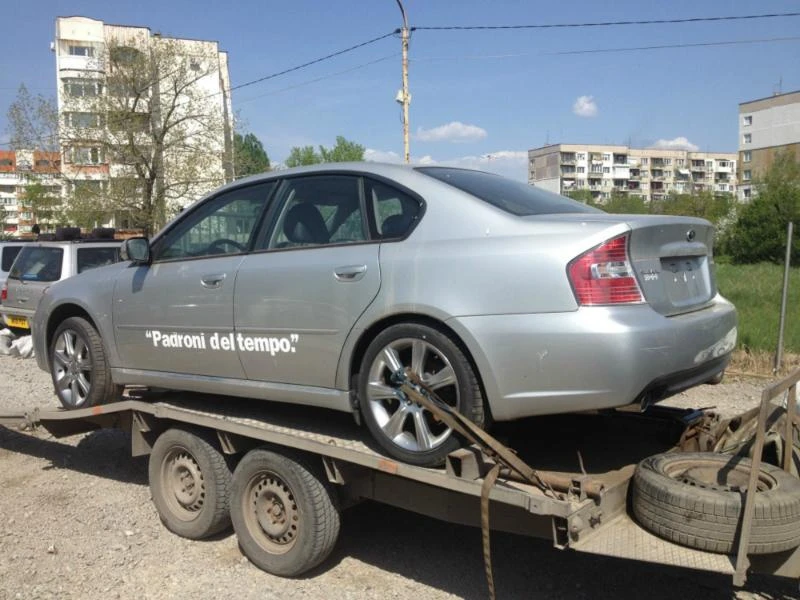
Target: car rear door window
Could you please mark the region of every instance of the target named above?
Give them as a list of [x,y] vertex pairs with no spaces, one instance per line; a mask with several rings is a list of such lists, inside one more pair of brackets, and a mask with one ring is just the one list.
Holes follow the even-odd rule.
[[281,189],[276,221],[267,242],[261,244],[262,248],[275,249],[363,242],[368,239],[360,190],[360,180],[356,176],[321,176],[299,177],[286,180]]
[[19,253],[22,247],[20,246],[7,246],[2,248],[2,255],[0,258],[0,271],[5,272],[9,272],[15,259]]
[[61,276],[63,260],[63,249],[56,247],[43,247],[27,247],[22,249],[9,274],[9,279],[17,279],[25,281],[31,281],[50,282],[59,280]]
[[404,238],[418,220],[421,210],[421,203],[408,194],[384,183],[367,179],[365,188],[366,196],[371,208],[374,228],[381,240]]
[[236,189],[224,193],[204,203],[186,216],[154,246],[154,260],[165,260],[237,254],[248,250],[254,233],[275,183],[270,182]]
[[119,261],[119,247],[111,245],[107,247],[77,248],[77,272],[80,273],[90,269],[115,263]]

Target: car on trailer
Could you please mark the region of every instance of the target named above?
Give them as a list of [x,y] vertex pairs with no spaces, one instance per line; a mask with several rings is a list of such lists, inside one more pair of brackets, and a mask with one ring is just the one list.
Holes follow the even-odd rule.
[[480,426],[537,415],[608,408],[639,402],[645,405],[717,377],[727,365],[736,340],[736,311],[718,292],[714,278],[713,227],[707,220],[686,217],[608,214],[571,199],[489,173],[444,167],[345,163],[271,172],[224,186],[179,215],[152,240],[126,239],[123,262],[50,286],[35,317],[34,346],[40,368],[50,371],[61,402],[67,409],[102,404],[118,397],[120,387],[129,384],[293,403],[351,412],[365,423],[379,445],[392,457],[412,464],[437,466],[461,443],[452,430],[403,396],[391,380],[393,373],[410,368],[445,401]]

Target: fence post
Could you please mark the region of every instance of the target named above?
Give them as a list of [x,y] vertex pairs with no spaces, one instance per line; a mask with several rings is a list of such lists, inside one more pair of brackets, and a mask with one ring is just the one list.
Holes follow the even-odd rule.
[[773,373],[777,373],[781,368],[783,349],[783,345],[785,322],[788,290],[793,232],[793,222],[789,222],[787,228],[787,240],[782,295],[780,314],[777,346],[774,364]]

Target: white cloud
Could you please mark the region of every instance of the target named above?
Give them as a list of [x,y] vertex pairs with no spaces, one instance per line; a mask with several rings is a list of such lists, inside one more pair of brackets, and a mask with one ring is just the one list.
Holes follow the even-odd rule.
[[445,141],[458,143],[476,141],[487,137],[487,131],[484,129],[475,125],[467,124],[458,121],[454,121],[447,124],[432,128],[433,129],[418,128],[415,137],[418,141],[433,142]]
[[396,163],[401,163],[403,159],[401,155],[392,151],[383,151],[371,148],[367,148],[364,153],[364,160],[373,162]]
[[695,144],[691,143],[686,137],[680,136],[670,140],[664,139],[657,140],[651,147],[652,148],[672,150],[681,150],[696,151],[700,148]]
[[573,113],[578,116],[588,118],[595,117],[598,112],[598,108],[593,96],[584,95],[577,98],[572,107]]

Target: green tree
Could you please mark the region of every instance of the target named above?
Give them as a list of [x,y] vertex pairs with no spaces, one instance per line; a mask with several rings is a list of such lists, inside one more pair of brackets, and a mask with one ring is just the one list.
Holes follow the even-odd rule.
[[58,112],[55,99],[51,97],[46,97],[40,94],[32,95],[23,83],[18,88],[17,96],[7,110],[7,132],[10,138],[10,146],[14,149],[39,149],[47,151],[58,151],[59,147],[58,134]]
[[566,193],[566,196],[572,199],[583,203],[592,205],[593,201],[591,191],[587,189],[576,189],[570,191]]
[[312,146],[296,147],[291,148],[289,157],[284,161],[287,167],[295,167],[323,163],[342,162],[363,161],[365,149],[363,145],[348,140],[342,136],[337,136],[335,145],[329,149],[324,146],[320,145],[318,153]]
[[661,214],[699,217],[711,221],[715,226],[720,224],[722,220],[728,217],[735,208],[735,200],[731,194],[716,194],[710,191],[704,191],[699,193],[689,194],[672,194],[665,200],[659,202],[657,212]]
[[594,206],[610,213],[619,214],[645,214],[650,212],[649,208],[642,197],[637,195],[632,195],[614,191],[611,195],[604,203],[590,203]]
[[782,263],[785,256],[786,232],[788,222],[793,221],[796,225],[793,240],[792,262],[796,264],[800,257],[800,166],[791,150],[776,153],[771,165],[763,177],[754,182],[757,195],[741,210],[739,218],[733,226],[727,248],[733,261],[739,263],[752,263],[764,261]]
[[348,140],[342,136],[337,136],[335,145],[331,150],[320,145],[319,149],[321,158],[321,162],[327,163],[336,162],[342,162],[363,161],[365,149],[364,146]]
[[285,161],[285,165],[290,168],[293,167],[304,166],[321,163],[322,161],[321,156],[315,151],[313,146],[306,146],[302,147],[294,147],[291,149],[289,157]]
[[243,177],[262,173],[270,170],[270,161],[261,141],[252,133],[247,133],[243,135],[240,133],[234,133],[234,154],[236,177]]
[[61,199],[48,188],[41,183],[37,182],[33,182],[25,186],[24,191],[20,199],[24,210],[31,213],[33,222],[38,223],[44,230],[47,225],[55,225],[60,219]]

